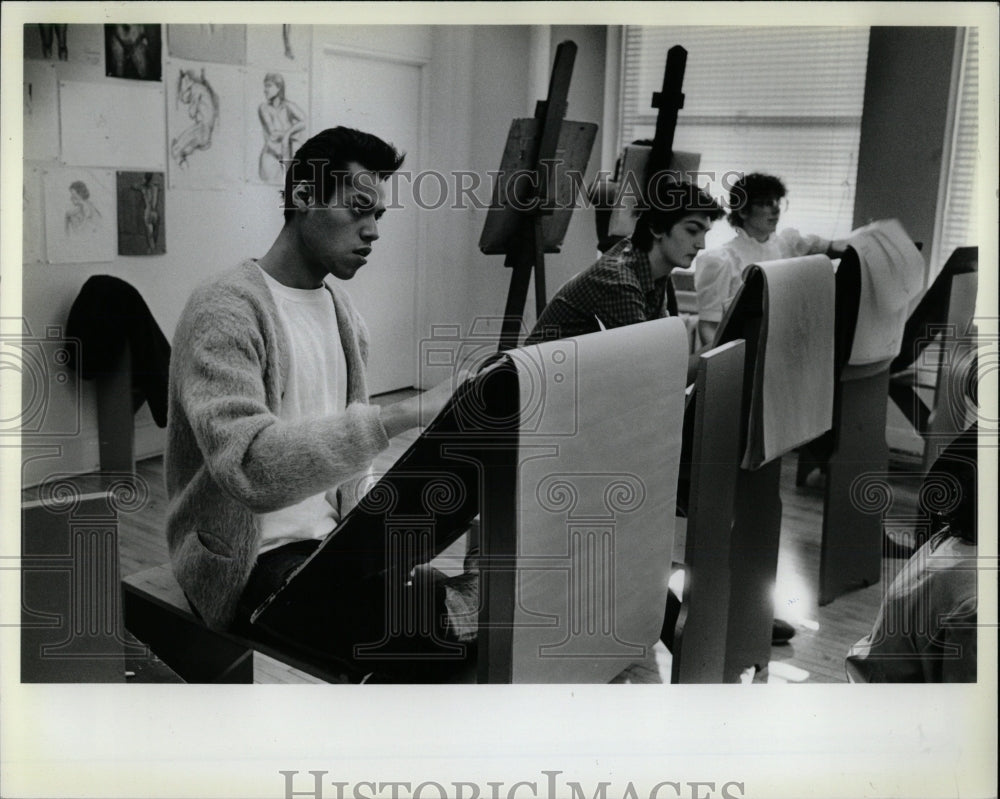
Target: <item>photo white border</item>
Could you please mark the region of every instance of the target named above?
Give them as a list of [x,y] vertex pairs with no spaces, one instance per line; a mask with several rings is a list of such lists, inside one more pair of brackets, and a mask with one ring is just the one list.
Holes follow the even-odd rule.
[[[677,781],[689,797],[691,781],[715,782],[695,795],[717,797],[724,783],[741,783],[740,798],[995,796],[997,743],[996,581],[996,449],[984,450],[980,465],[986,502],[981,503],[981,556],[994,570],[982,572],[981,619],[980,660],[980,681],[974,686],[489,686],[327,686],[21,685],[18,680],[18,450],[0,440],[0,478],[2,485],[0,617],[0,789],[5,797],[285,797],[284,771],[324,770],[324,796],[337,796],[333,781],[476,782],[487,799],[490,781],[503,783],[502,798],[518,780],[535,781],[545,799],[543,771],[561,771],[560,784],[576,780],[589,798],[603,781],[610,782],[607,797],[618,797],[631,781],[642,798],[660,781]],[[980,67],[982,176],[997,176],[997,6],[990,3],[636,3],[332,3],[326,4],[8,3],[3,4],[2,57],[2,272],[0,317],[18,317],[20,309],[21,23],[50,20],[90,22],[106,13],[121,21],[203,22],[208,8],[217,22],[245,22],[250,5],[256,22],[439,24],[669,24],[724,21],[728,24],[833,24],[980,25],[983,58]],[[981,211],[980,334],[997,338],[996,184],[982,180]],[[19,405],[19,381],[5,370],[0,397],[0,418],[13,418]],[[996,410],[996,369],[981,385],[981,406]],[[533,795],[522,785],[513,798]],[[664,786],[659,797],[678,795]]]

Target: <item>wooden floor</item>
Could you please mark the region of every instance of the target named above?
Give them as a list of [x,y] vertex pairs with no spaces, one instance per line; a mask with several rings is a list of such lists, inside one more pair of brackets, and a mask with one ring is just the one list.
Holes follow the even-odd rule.
[[[818,488],[797,488],[794,484],[794,457],[785,457],[782,469],[782,529],[775,599],[775,614],[794,624],[798,632],[789,644],[773,647],[770,667],[752,679],[757,682],[829,683],[846,682],[844,659],[849,647],[871,629],[884,589],[904,562],[898,559],[884,558],[882,583],[845,595],[823,608],[817,602],[820,533],[822,521],[822,491]],[[159,457],[141,461],[136,469],[148,495],[140,510],[122,516],[120,524],[121,569],[124,576],[168,561],[163,523],[166,498],[162,461]],[[895,519],[911,516],[916,504],[918,481],[914,475],[900,472],[891,476],[895,504],[890,512]],[[255,655],[255,681],[265,683],[317,682],[316,679],[262,656]],[[621,677],[622,682],[668,682],[670,666],[669,653],[658,647],[644,667],[637,667]],[[396,438],[375,463],[376,473],[383,471],[405,450],[417,433],[413,432]]]

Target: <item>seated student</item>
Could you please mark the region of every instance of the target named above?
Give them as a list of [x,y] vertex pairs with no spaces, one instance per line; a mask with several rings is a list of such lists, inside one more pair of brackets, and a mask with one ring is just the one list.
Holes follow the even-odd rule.
[[711,343],[729,303],[742,285],[744,268],[754,263],[813,254],[826,254],[832,258],[841,257],[847,242],[827,240],[815,235],[803,236],[795,229],[788,228],[779,233],[775,232],[785,203],[786,189],[779,177],[758,173],[751,173],[738,179],[730,191],[728,221],[737,234],[722,246],[700,254],[695,263],[695,284],[698,305],[699,335],[701,341]]
[[[369,404],[366,382],[367,330],[341,285],[363,268],[378,236],[377,222],[385,211],[382,182],[398,169],[404,158],[392,146],[370,134],[340,127],[324,130],[302,145],[285,174],[284,226],[265,255],[247,260],[199,285],[188,301],[175,332],[170,373],[166,477],[168,493],[167,536],[174,574],[196,612],[211,628],[257,633],[248,624],[251,613],[303,562],[359,499],[358,491],[376,456],[396,434],[431,421],[452,393],[445,383],[424,394],[382,408]],[[365,582],[331,586],[323,601],[303,610],[298,628],[285,630],[282,638],[351,662],[355,643],[382,641],[391,612],[387,597],[401,595],[403,604],[432,593],[437,606],[433,630],[416,631],[417,639],[398,642],[408,652],[425,644],[429,652],[449,635],[443,621],[443,587],[428,569],[420,569],[413,577],[384,574]],[[415,680],[436,678],[429,663],[372,663],[355,663],[361,673],[387,668]]]
[[925,478],[919,495],[939,506],[931,510],[930,537],[901,569],[885,594],[872,631],[852,647],[845,663],[849,678],[856,682],[976,682],[977,658],[977,459],[978,425],[973,425],[943,451]]
[[672,269],[688,267],[698,252],[704,248],[705,235],[714,221],[722,216],[722,211],[713,198],[692,183],[653,182],[655,195],[640,216],[632,236],[616,243],[594,264],[565,283],[546,306],[524,344],[534,344],[544,340],[565,338],[652,320],[677,313],[676,301],[668,278]]

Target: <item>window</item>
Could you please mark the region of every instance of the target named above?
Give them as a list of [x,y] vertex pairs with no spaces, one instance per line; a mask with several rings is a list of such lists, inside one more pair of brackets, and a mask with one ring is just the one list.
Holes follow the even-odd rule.
[[978,28],[966,28],[964,32],[964,42],[959,80],[957,87],[955,112],[950,161],[944,184],[942,224],[940,235],[935,237],[935,251],[931,267],[938,271],[956,247],[978,244],[975,208],[978,148],[978,93],[979,89],[978,70]]
[[[846,235],[852,228],[858,152],[868,45],[868,28],[795,27],[627,27],[625,31],[620,144],[654,136],[656,112],[650,105],[652,94],[661,88],[667,50],[678,43],[688,51],[684,81],[685,105],[679,115],[673,149],[701,154],[700,169],[711,174],[698,180],[717,198],[727,197],[724,173],[762,171],[780,176],[789,190],[789,208],[781,224],[832,238]],[[733,235],[727,224],[714,227],[709,247],[720,243]]]

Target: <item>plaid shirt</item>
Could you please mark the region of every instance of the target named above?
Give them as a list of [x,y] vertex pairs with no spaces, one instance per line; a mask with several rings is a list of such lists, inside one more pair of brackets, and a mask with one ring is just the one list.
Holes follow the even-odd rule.
[[544,309],[524,345],[536,344],[542,341],[565,338],[652,320],[677,313],[675,296],[667,278],[653,279],[648,255],[633,246],[627,237],[607,251],[596,263],[564,284]]

